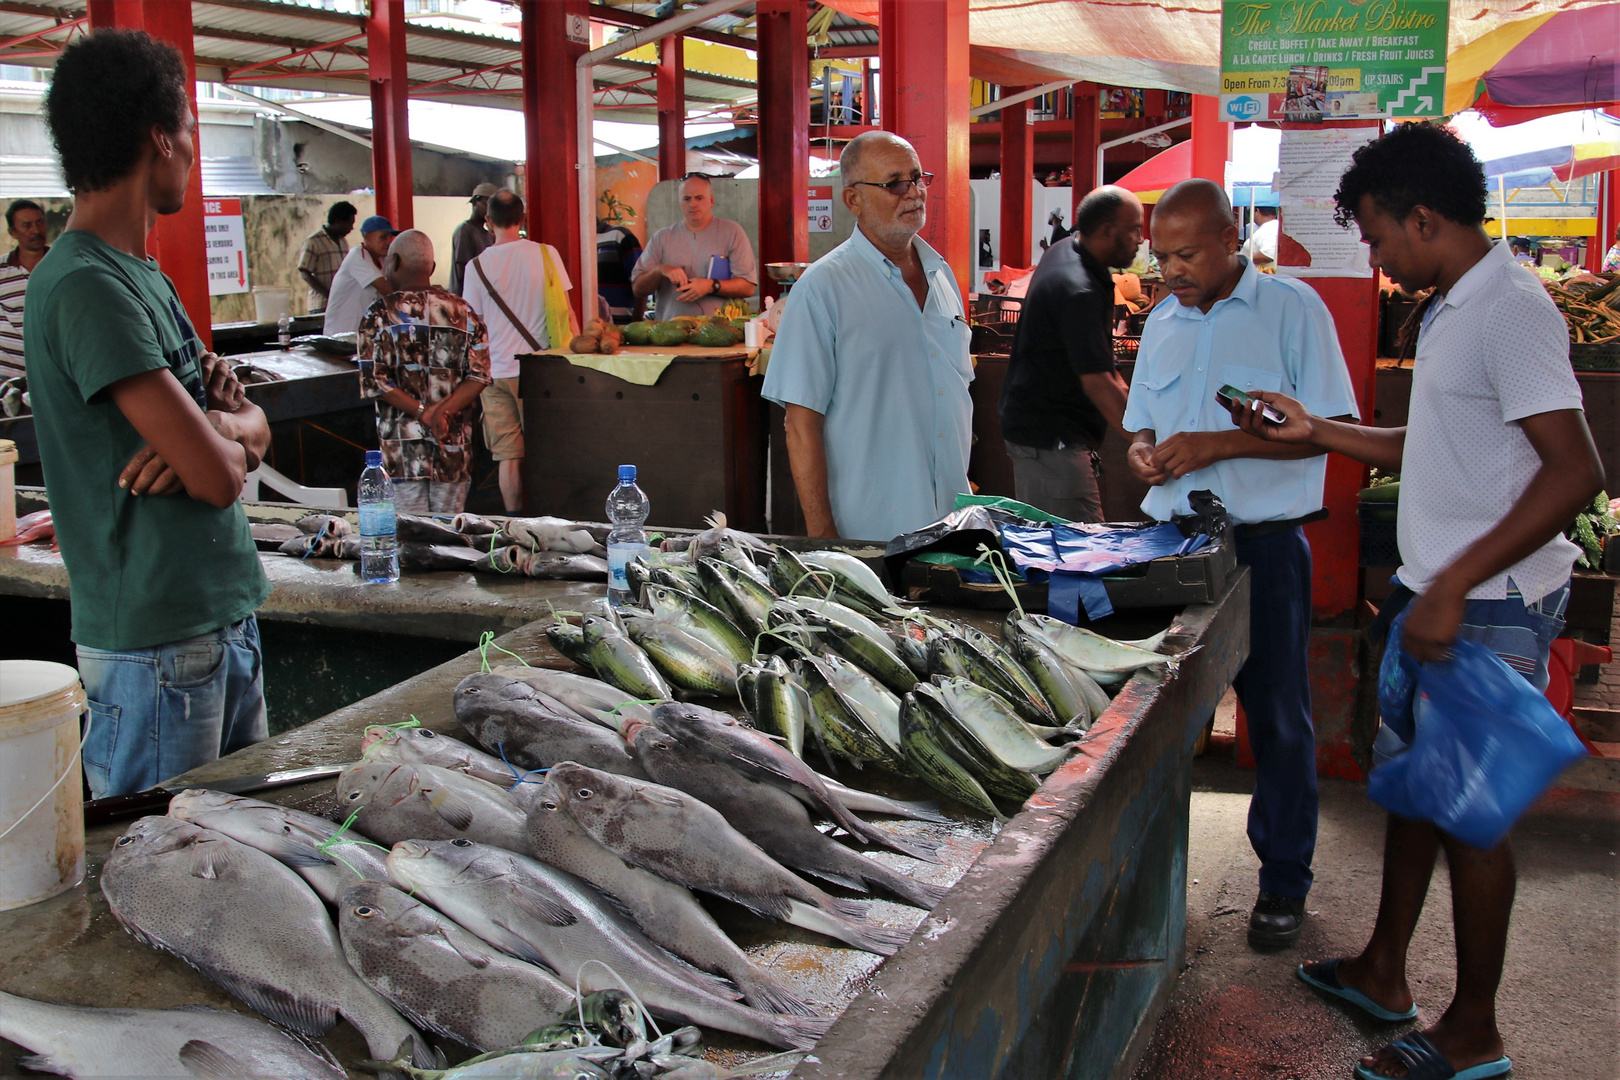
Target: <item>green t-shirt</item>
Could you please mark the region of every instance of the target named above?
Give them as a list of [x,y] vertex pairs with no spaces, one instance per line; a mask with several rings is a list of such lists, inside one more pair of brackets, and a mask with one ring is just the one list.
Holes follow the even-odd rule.
[[143,441],[105,391],[109,385],[133,375],[168,368],[201,408],[207,407],[198,340],[170,282],[153,260],[137,260],[84,230],[65,232],[31,274],[25,309],[25,351],[37,435],[52,516],[72,589],[72,638],[79,645],[106,650],[142,648],[177,641],[232,624],[252,613],[270,592],[240,502],[223,510],[184,495],[133,496],[118,486],[118,476]]

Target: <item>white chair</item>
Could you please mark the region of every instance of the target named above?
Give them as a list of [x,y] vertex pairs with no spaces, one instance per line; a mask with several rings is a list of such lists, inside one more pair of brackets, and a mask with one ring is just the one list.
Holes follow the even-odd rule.
[[344,488],[330,487],[308,487],[298,484],[268,465],[261,463],[260,467],[246,476],[242,497],[246,501],[259,501],[261,484],[296,505],[333,509],[347,509],[350,505]]

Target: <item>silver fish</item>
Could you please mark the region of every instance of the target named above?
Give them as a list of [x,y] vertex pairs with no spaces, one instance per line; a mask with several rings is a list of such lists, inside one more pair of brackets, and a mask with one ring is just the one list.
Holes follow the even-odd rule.
[[503,789],[461,773],[433,766],[360,761],[338,777],[337,790],[340,812],[360,811],[356,824],[364,835],[386,845],[408,838],[442,839],[468,838],[513,849],[523,848],[523,813]]
[[0,1037],[32,1050],[35,1056],[22,1058],[19,1063],[29,1069],[75,1077],[232,1077],[269,1076],[287,1080],[343,1080],[347,1075],[325,1048],[248,1016],[195,1006],[159,1010],[80,1007],[47,1003],[0,993]]
[[136,821],[116,840],[102,871],[101,887],[115,918],[139,941],[174,954],[261,1014],[307,1036],[319,1038],[332,1030],[340,1014],[362,1033],[373,1056],[394,1056],[406,1040],[413,1040],[418,1062],[433,1065],[435,1058],[415,1030],[349,968],[323,902],[295,873],[270,856],[220,834],[174,818],[145,817]]
[[937,678],[936,682],[943,700],[961,725],[1000,760],[1012,768],[1040,775],[1052,771],[1070,755],[1070,749],[1050,746],[1036,737],[1021,720],[1011,704],[999,694],[964,678]]
[[730,618],[716,606],[698,596],[650,582],[644,593],[657,619],[671,621],[673,625],[715,646],[738,664],[749,662],[753,654],[751,637],[744,634]]
[[323,899],[334,903],[343,890],[363,880],[389,881],[384,860],[388,851],[351,831],[334,841],[341,828],[328,820],[287,807],[206,789],[189,789],[172,797],[168,815],[219,833],[271,856],[296,871]]
[[344,955],[361,978],[419,1027],[485,1052],[511,1046],[574,1005],[574,993],[550,972],[501,953],[454,922],[387,883],[366,882],[345,890],[338,903],[338,927]]
[[554,517],[536,517],[532,518],[509,518],[500,531],[510,542],[534,551],[548,551],[581,554],[593,553],[599,545],[591,532],[574,522]]
[[705,639],[653,617],[635,617],[626,620],[631,639],[642,648],[672,685],[696,694],[730,696],[736,693],[737,664],[733,657]]
[[475,673],[464,678],[454,690],[453,703],[458,721],[479,744],[524,770],[545,769],[560,760],[582,761],[599,768],[639,775],[639,769],[620,738],[600,724],[547,708],[537,692],[526,683],[491,673]]
[[688,889],[628,863],[590,837],[562,807],[554,784],[542,784],[538,807],[528,815],[528,852],[539,860],[586,881],[618,904],[637,924],[651,941],[695,966],[730,978],[748,1003],[760,1009],[798,1015],[814,1015],[810,1007],[754,962],[729,938]]
[[803,758],[803,745],[806,726],[813,720],[814,708],[807,691],[780,656],[768,655],[740,667],[737,685],[742,704],[756,729],[782,739],[795,757]]
[[846,847],[813,827],[806,807],[781,788],[747,779],[732,768],[682,746],[679,740],[656,728],[637,724],[627,734],[646,773],[655,781],[701,800],[721,813],[734,828],[783,865],[862,892],[875,886],[913,906],[930,909],[942,899],[947,889],[908,877]]
[[645,704],[628,692],[600,679],[552,669],[511,665],[496,665],[491,673],[524,682],[565,706],[584,719],[595,721],[615,731],[619,730],[624,719],[633,717],[646,720],[651,718],[651,706]]
[[524,813],[531,808],[541,780],[476,747],[423,726],[394,727],[374,725],[364,730],[361,743],[362,761],[433,765],[465,774],[502,788]]
[[829,571],[838,578],[838,588],[860,599],[877,610],[902,607],[902,602],[891,594],[877,575],[866,562],[846,552],[826,550],[799,552],[800,560],[808,566]]
[[401,885],[417,893],[479,937],[514,956],[553,968],[563,980],[586,991],[616,987],[613,974],[625,980],[650,1007],[674,1013],[687,1021],[738,1033],[778,1046],[807,1046],[828,1027],[828,1021],[764,1013],[724,995],[724,984],[655,947],[626,917],[586,884],[561,871],[516,854],[462,841],[436,842],[405,841],[389,857],[390,871]]
[[625,634],[616,623],[597,616],[586,616],[582,623],[588,662],[599,677],[639,699],[666,699],[673,696],[670,685],[645,652]]
[[865,920],[865,907],[832,897],[785,868],[730,826],[719,812],[685,793],[568,763],[555,767],[550,779],[565,808],[593,838],[622,857],[669,880],[737,902],[766,917],[795,923],[871,952],[890,955],[910,935]]

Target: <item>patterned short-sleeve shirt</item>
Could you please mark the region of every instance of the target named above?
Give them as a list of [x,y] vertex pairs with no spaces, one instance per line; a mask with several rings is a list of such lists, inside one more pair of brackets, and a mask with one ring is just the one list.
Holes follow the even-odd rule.
[[392,293],[373,303],[361,320],[357,340],[362,396],[375,399],[379,443],[390,478],[454,483],[470,480],[474,407],[470,406],[451,417],[448,436],[437,440],[426,424],[388,404],[381,396],[395,387],[430,405],[450,396],[464,380],[491,384],[486,327],[464,299],[433,285],[427,289]]
[[333,280],[347,253],[348,245],[346,240],[333,238],[322,228],[306,238],[300,252],[298,269],[309,273],[322,283],[327,293],[323,294],[312,288],[308,289],[307,299],[310,312],[326,308]]

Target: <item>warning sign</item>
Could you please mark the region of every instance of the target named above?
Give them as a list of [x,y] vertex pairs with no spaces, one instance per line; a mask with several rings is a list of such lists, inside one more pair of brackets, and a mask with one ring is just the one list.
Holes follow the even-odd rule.
[[245,232],[240,199],[208,199],[203,200],[205,245],[207,257],[209,296],[244,293],[250,290],[246,262]]
[[809,232],[832,232],[833,208],[833,189],[829,186],[817,187],[813,186],[809,188],[808,206],[809,210]]

